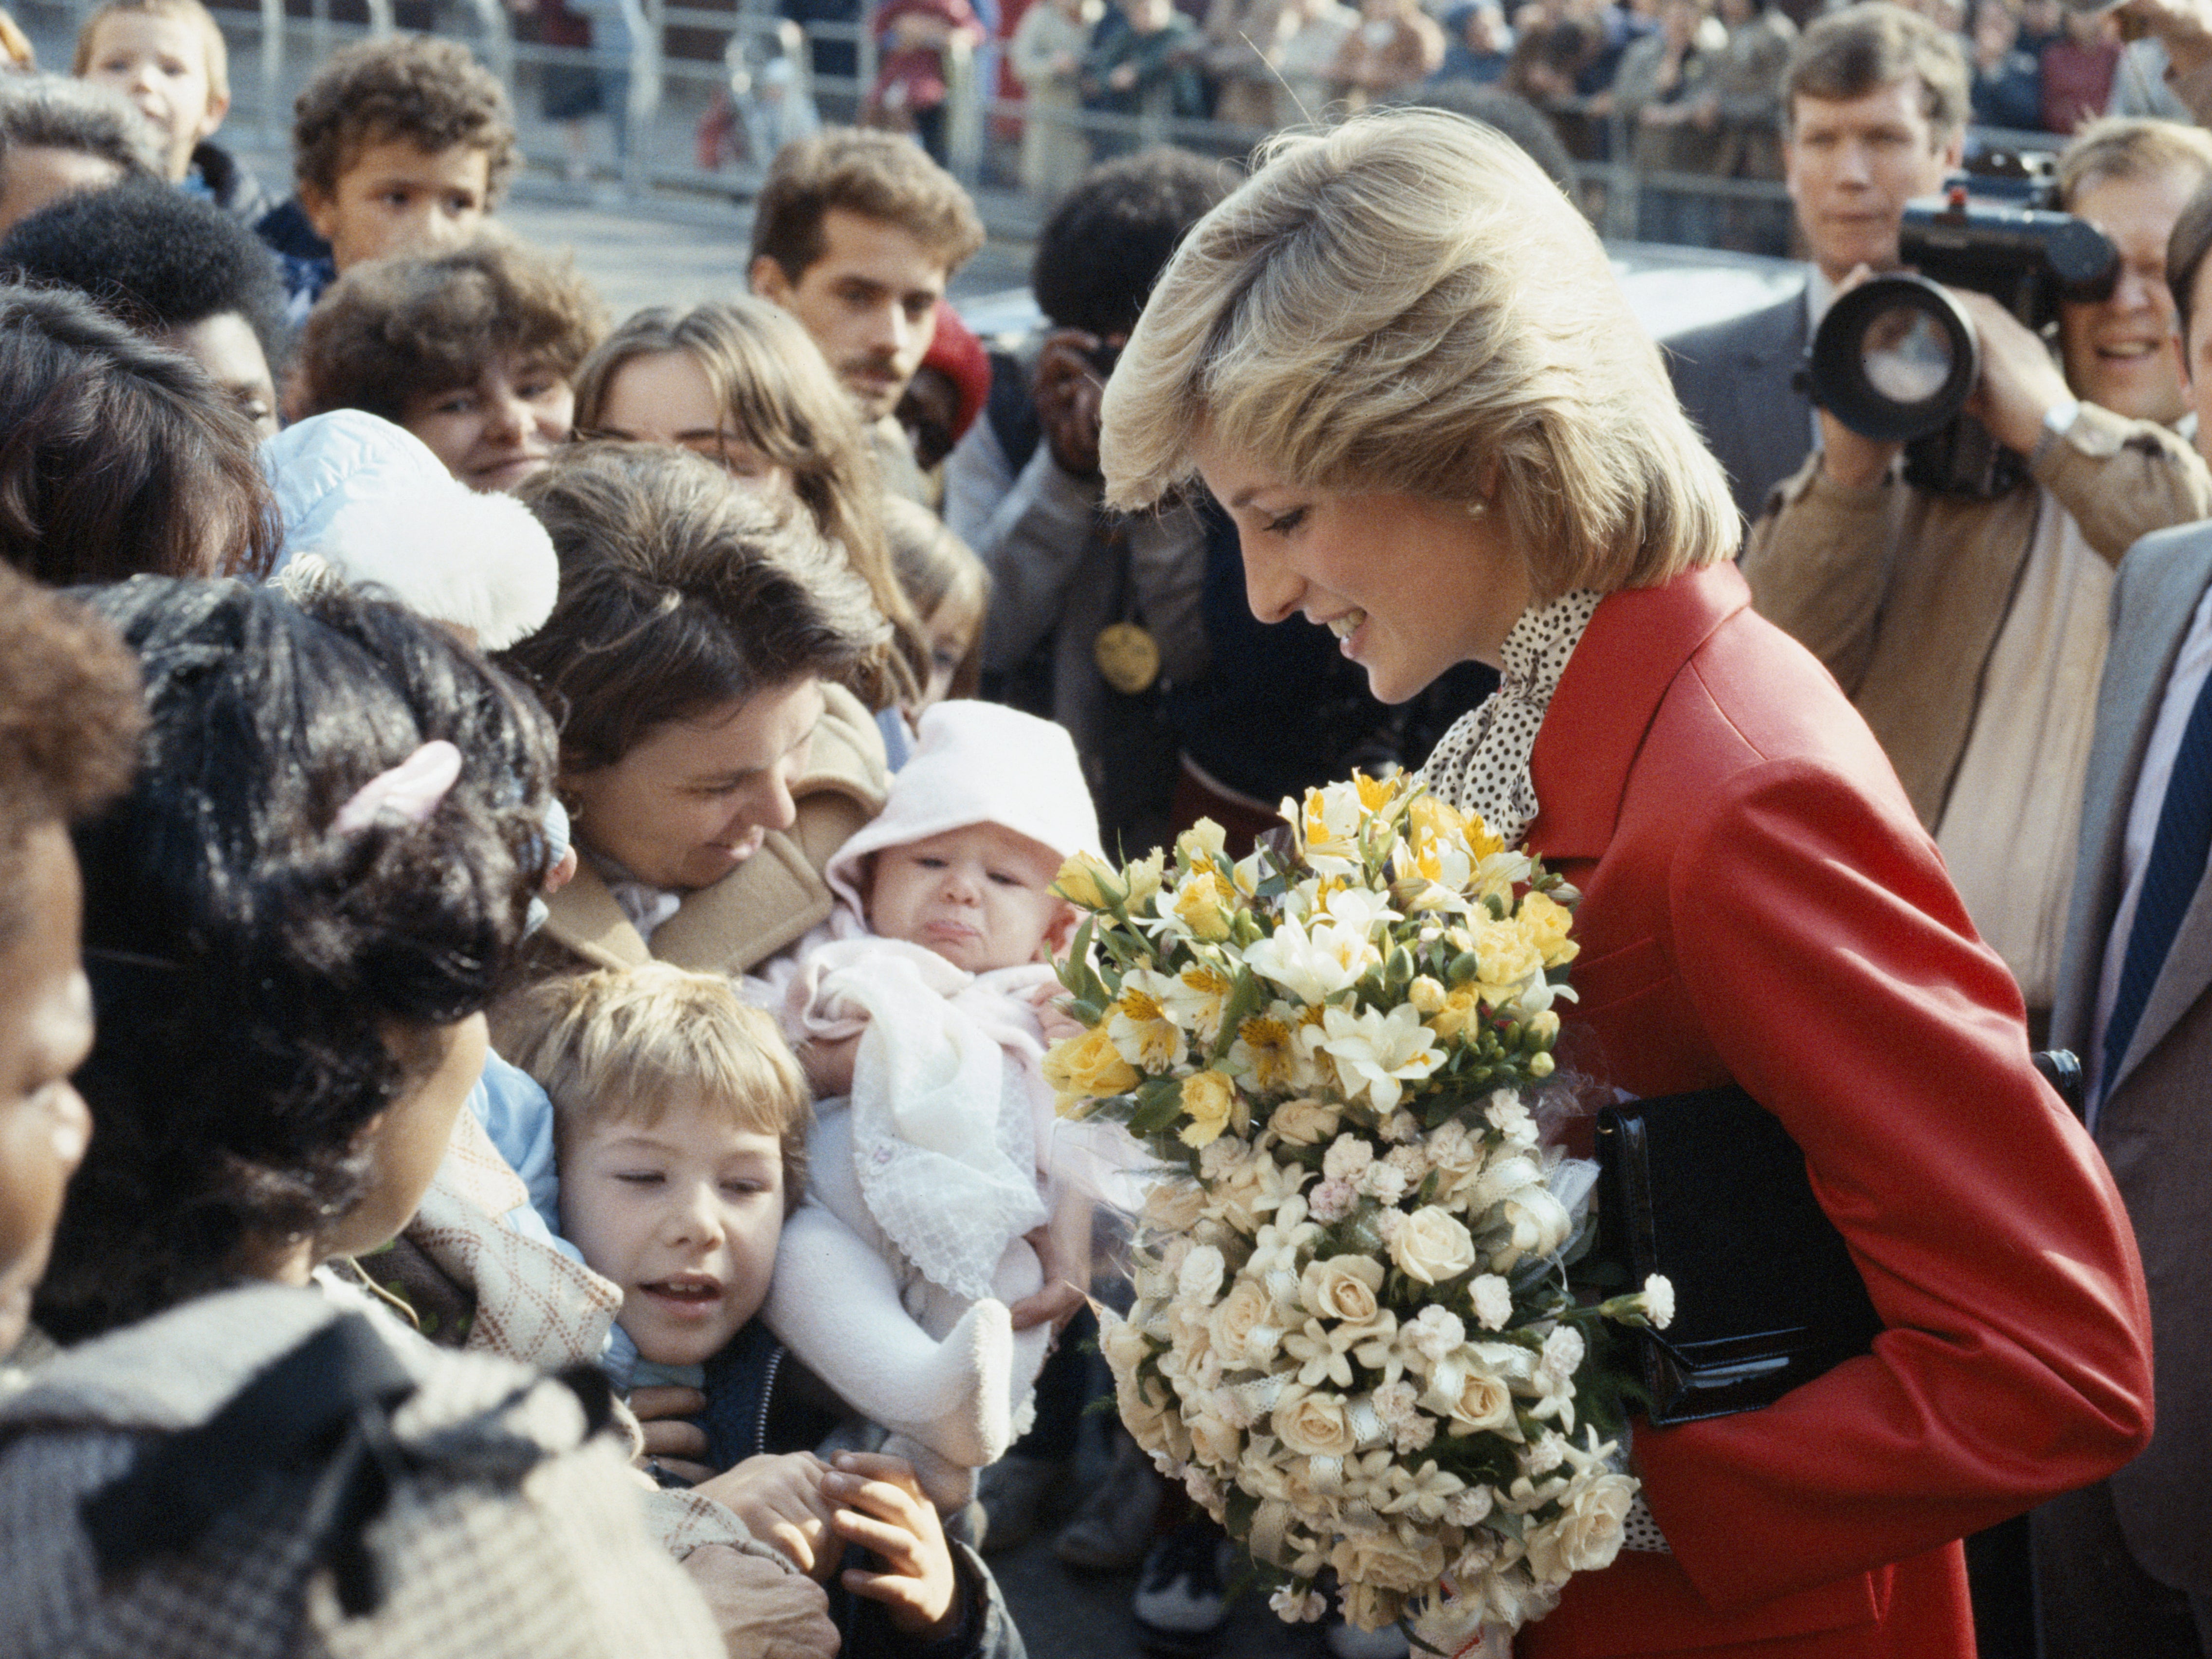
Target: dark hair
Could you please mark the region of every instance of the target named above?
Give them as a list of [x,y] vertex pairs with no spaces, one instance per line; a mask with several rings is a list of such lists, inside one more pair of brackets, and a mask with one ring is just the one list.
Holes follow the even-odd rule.
[[1031,266],[1030,284],[1038,306],[1055,325],[1080,328],[1100,336],[1130,332],[1158,276],[1188,229],[1228,194],[1232,182],[1223,165],[1172,147],[1158,146],[1091,168],[1054,206],[1040,233]]
[[125,322],[150,334],[191,326],[216,316],[235,313],[253,331],[273,373],[282,362],[287,337],[283,290],[274,258],[249,228],[214,204],[160,180],[129,180],[111,189],[64,197],[19,222],[0,243],[0,266],[13,278],[66,286],[88,294]]
[[798,515],[738,487],[714,465],[681,449],[646,444],[592,443],[570,447],[515,491],[546,526],[561,560],[560,593],[547,623],[505,655],[538,685],[560,714],[562,771],[589,771],[617,763],[657,726],[811,676],[845,684],[867,701],[886,668],[891,631],[851,563]]
[[1387,102],[1391,104],[1439,109],[1480,122],[1500,132],[1528,155],[1572,201],[1581,201],[1571,157],[1550,119],[1528,99],[1499,86],[1481,84],[1463,78],[1426,83]]
[[155,149],[152,130],[126,98],[106,86],[49,75],[0,75],[0,175],[4,175],[9,150],[15,148],[55,149],[92,155],[112,162],[125,179],[165,179],[161,161]]
[[179,575],[266,573],[279,543],[271,491],[258,462],[254,428],[195,362],[149,343],[77,292],[0,283],[0,557],[51,583],[112,580],[140,573]]
[[0,948],[9,945],[24,921],[19,864],[27,836],[39,824],[77,819],[119,792],[130,778],[142,717],[137,665],[108,626],[86,610],[0,563]]
[[749,259],[770,257],[793,285],[823,253],[823,217],[833,208],[897,225],[941,260],[948,273],[957,270],[984,244],[984,230],[966,191],[909,137],[878,131],[835,127],[784,145],[774,157],[757,200]]
[[891,672],[904,671],[911,684],[885,683],[882,708],[910,696],[927,678],[929,651],[921,625],[891,568],[884,519],[889,497],[856,407],[798,319],[763,298],[745,295],[683,311],[657,307],[635,313],[601,343],[575,377],[574,418],[579,435],[590,435],[603,424],[607,396],[623,366],[650,353],[680,352],[704,374],[720,414],[744,442],[791,475],[792,489],[823,536],[843,550],[893,628],[898,652]]
[[432,256],[404,256],[364,262],[343,275],[317,304],[304,329],[295,371],[300,416],[356,408],[403,424],[411,401],[472,383],[488,364],[507,354],[542,362],[569,380],[606,330],[605,307],[568,256],[555,256],[493,234],[458,249]]
[[[136,1320],[234,1279],[242,1247],[285,1236],[319,1236],[362,1199],[369,1170],[358,1133],[410,1081],[390,1030],[453,1024],[485,1008],[502,985],[550,854],[544,824],[553,745],[544,714],[521,689],[437,626],[397,608],[337,592],[296,603],[271,586],[143,578],[84,593],[142,657],[149,721],[131,792],[76,835],[86,881],[85,941],[100,1021],[94,1054],[78,1079],[96,1123],[90,1150],[71,1188],[35,1314],[42,1329],[70,1341]],[[341,836],[330,828],[341,805],[370,779],[441,738],[461,751],[460,778],[423,823],[380,821]]]
[[1796,100],[1803,96],[1835,103],[1853,100],[1909,79],[1917,79],[1922,89],[1921,109],[1938,140],[1947,140],[1966,123],[1970,113],[1968,68],[1960,40],[1922,16],[1887,0],[1865,0],[1815,20],[1799,37],[1784,69],[1784,131],[1794,125]]
[[2212,184],[2206,184],[2191,198],[2178,217],[2170,235],[2166,262],[2166,282],[2175,305],[2185,368],[2191,328],[2194,283],[2209,252],[2212,252]]
[[342,46],[325,59],[295,100],[293,140],[295,179],[302,187],[325,197],[335,192],[339,178],[370,144],[398,140],[433,155],[459,146],[482,149],[489,158],[486,207],[495,205],[520,161],[512,108],[502,84],[460,43],[423,35],[402,35]]

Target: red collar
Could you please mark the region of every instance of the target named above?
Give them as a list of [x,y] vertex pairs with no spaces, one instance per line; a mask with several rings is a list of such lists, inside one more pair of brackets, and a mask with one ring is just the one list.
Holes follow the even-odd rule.
[[1528,763],[1540,812],[1529,829],[1529,838],[1544,857],[1554,862],[1600,857],[1613,836],[1630,768],[1668,689],[1695,652],[1726,620],[1750,605],[1748,586],[1733,562],[1723,560],[1654,587],[1616,591],[1600,603],[1551,700]]

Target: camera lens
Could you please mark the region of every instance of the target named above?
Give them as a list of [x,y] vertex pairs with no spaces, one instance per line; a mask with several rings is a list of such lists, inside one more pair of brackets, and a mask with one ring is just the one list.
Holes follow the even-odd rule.
[[1909,441],[1938,431],[1959,414],[1979,376],[1978,349],[1971,321],[1954,301],[1938,286],[1916,276],[1890,276],[1874,279],[1838,299],[1822,321],[1808,356],[1807,382],[1814,400],[1855,432],[1881,441]]

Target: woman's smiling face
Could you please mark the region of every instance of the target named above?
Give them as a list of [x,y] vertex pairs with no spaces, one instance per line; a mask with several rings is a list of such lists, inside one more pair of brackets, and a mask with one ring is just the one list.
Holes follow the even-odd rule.
[[613,764],[562,776],[562,791],[571,803],[576,839],[585,851],[611,860],[636,879],[658,888],[688,891],[713,884],[759,850],[767,831],[788,829],[796,818],[790,784],[806,767],[812,734],[825,707],[817,681],[806,678],[656,726]]
[[1238,453],[1203,443],[1195,451],[1200,472],[1237,527],[1251,611],[1261,623],[1278,623],[1297,612],[1337,634],[1343,653],[1365,669],[1374,696],[1388,703],[1403,702],[1459,662],[1472,659],[1495,663],[1505,635],[1531,599],[1528,571],[1492,514],[1400,494],[1346,494],[1298,485]]

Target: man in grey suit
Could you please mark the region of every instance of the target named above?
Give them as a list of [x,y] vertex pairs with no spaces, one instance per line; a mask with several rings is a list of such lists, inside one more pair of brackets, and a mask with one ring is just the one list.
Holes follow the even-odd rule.
[[1810,337],[1841,283],[1860,264],[1884,271],[1899,264],[1899,234],[1906,200],[1936,191],[1960,161],[1969,104],[1966,66],[1956,40],[1898,6],[1875,3],[1822,17],[1801,35],[1786,69],[1785,177],[1812,261],[1804,290],[1775,305],[1664,342],[1677,395],[1727,472],[1738,507],[1747,521],[1756,519],[1770,489],[1797,471],[1815,442],[1813,408],[1794,382]]
[[[2142,1455],[2105,1481],[2042,1507],[2033,1521],[2043,1659],[2212,1659],[2212,522],[2148,535],[2121,562],[2087,782],[2079,858],[2051,1038],[2081,1055],[2089,1073],[2087,1121],[2130,1212],[2147,1273],[2156,1358],[2154,1437]],[[2212,186],[2193,198],[2173,229],[2167,261],[2201,453],[2212,451]]]

